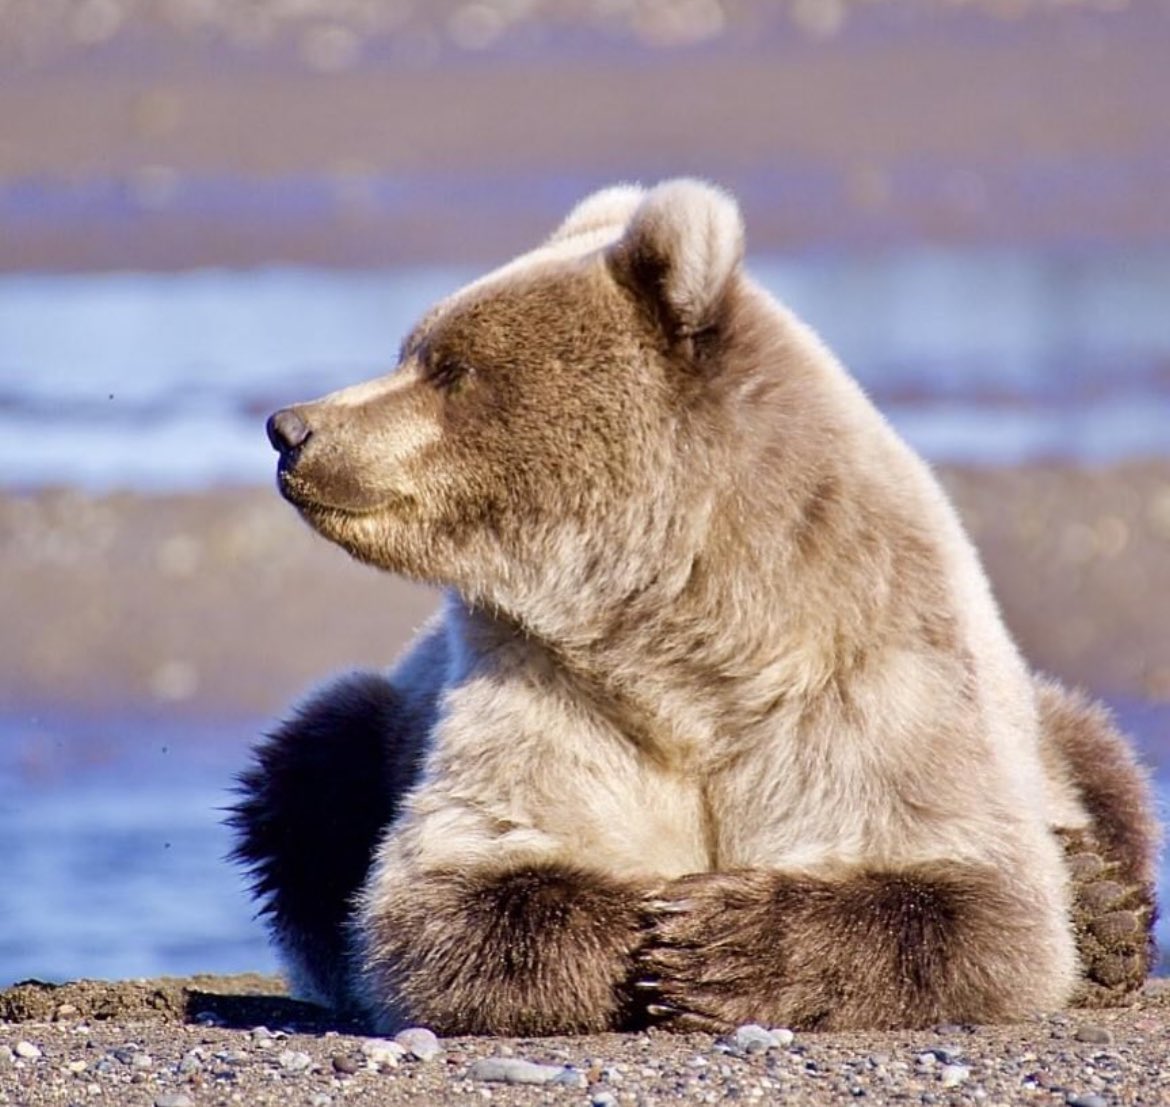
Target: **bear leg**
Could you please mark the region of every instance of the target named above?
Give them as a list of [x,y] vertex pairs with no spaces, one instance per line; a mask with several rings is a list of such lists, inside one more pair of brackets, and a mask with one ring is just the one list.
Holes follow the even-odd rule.
[[629,1027],[634,1010],[629,987],[646,920],[642,901],[649,888],[566,864],[544,863],[514,870],[453,870],[379,881],[366,893],[355,932],[360,936],[364,987],[368,1006],[383,1031],[403,1022],[420,1022],[446,1035],[486,1034],[522,1036],[591,1033]]
[[650,1015],[672,1029],[720,1031],[748,1022],[823,1030],[910,1028],[945,1022],[1002,1022],[1063,1004],[1073,981],[1073,951],[1058,907],[1047,912],[1031,897],[1027,880],[1007,880],[994,869],[972,865],[933,863],[890,872],[864,871],[826,879],[766,870],[745,870],[691,875],[671,882],[651,905],[658,918],[639,960],[642,976],[637,985]]
[[1156,959],[1153,930],[1156,919],[1155,868],[1159,835],[1149,783],[1132,750],[1102,707],[1052,681],[1037,681],[1037,697],[1043,743],[1067,768],[1091,821],[1089,828],[1056,830],[1066,854],[1072,889],[1072,917],[1084,980],[1074,1002],[1086,1006],[1109,1006],[1122,1003],[1143,984]]
[[415,767],[399,697],[381,674],[359,673],[345,677],[321,691],[255,748],[253,764],[238,778],[241,797],[227,820],[238,836],[232,856],[250,871],[253,888],[297,995],[338,1008],[349,1007],[348,921],[354,896],[365,879],[379,836],[393,817],[399,797],[413,779]]

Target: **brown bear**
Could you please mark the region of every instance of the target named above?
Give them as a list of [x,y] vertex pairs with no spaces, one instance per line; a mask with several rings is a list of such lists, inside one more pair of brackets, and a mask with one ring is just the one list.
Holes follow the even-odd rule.
[[362,673],[327,687],[261,745],[234,816],[239,846],[295,986],[305,996],[363,1013],[384,1029],[410,1020],[449,1033],[555,1034],[647,1025],[717,1029],[748,1021],[816,1028],[908,1027],[942,1021],[1006,1021],[1072,1001],[1109,1002],[1140,985],[1150,965],[1155,827],[1146,779],[1101,709],[1029,673],[1004,627],[977,557],[940,486],[814,334],[746,275],[741,217],[732,198],[708,184],[679,179],[649,189],[619,186],[586,199],[545,244],[448,297],[415,326],[392,374],[277,413],[269,420],[281,491],[315,530],[364,562],[445,588],[445,607],[389,675]]

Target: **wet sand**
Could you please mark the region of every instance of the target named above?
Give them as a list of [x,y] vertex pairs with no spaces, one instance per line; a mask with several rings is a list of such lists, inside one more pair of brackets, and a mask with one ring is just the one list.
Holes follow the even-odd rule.
[[[175,1107],[244,1102],[251,1104],[413,1103],[594,1104],[744,1101],[825,1104],[870,1102],[1070,1104],[1074,1107],[1165,1103],[1170,1092],[1170,1067],[1165,1046],[1170,1027],[1170,995],[1164,982],[1154,983],[1130,1007],[1103,1011],[1070,1011],[1004,1027],[943,1026],[915,1032],[799,1033],[788,1044],[745,1054],[706,1034],[674,1035],[662,1032],[538,1039],[462,1038],[443,1040],[441,1053],[425,1061],[398,1054],[384,1042],[372,1044],[349,1026],[334,1027],[319,1010],[287,999],[277,981],[255,977],[197,979],[16,987],[0,994],[0,1097],[29,1107],[78,1101]],[[561,1085],[515,1086],[481,1080],[473,1062],[491,1056],[557,1066]]]
[[[279,713],[308,687],[343,669],[388,664],[438,602],[435,593],[353,562],[309,530],[271,488],[252,488],[160,497],[126,493],[89,497],[75,490],[0,493],[0,579],[6,580],[8,625],[20,631],[0,636],[0,701],[17,709],[58,708],[90,713],[161,712],[174,717],[261,716]],[[1146,461],[1093,469],[1040,465],[1014,469],[944,469],[941,473],[983,555],[1010,625],[1033,665],[1113,698],[1170,702],[1170,462]]]
[[0,269],[151,268],[296,262],[342,265],[389,265],[431,259],[486,261],[508,256],[549,231],[576,197],[614,179],[701,173],[730,186],[742,199],[755,251],[879,247],[920,240],[1055,248],[1166,245],[1170,240],[1170,68],[1170,9],[1163,0],[1137,4],[1003,0],[947,5],[918,0],[873,5],[830,0],[609,4],[356,4],[335,6],[183,0],[93,0],[62,19],[53,5],[13,0],[0,23]]

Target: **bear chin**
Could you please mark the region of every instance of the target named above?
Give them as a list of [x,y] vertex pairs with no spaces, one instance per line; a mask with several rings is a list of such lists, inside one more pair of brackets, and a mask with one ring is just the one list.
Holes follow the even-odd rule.
[[394,373],[273,415],[268,433],[280,455],[280,490],[314,528],[359,559],[445,587],[443,608],[389,673],[355,673],[321,689],[259,745],[231,822],[276,945],[304,993],[386,1028],[413,1021],[446,1033],[537,1035],[648,1027],[720,1030],[745,1022],[834,1030],[1014,1020],[1071,1002],[1124,1003],[1153,963],[1155,822],[1148,781],[1126,740],[1097,705],[1028,670],[1003,624],[975,551],[941,488],[812,331],[753,282],[744,265],[744,227],[734,198],[703,181],[675,180],[650,188],[622,184],[583,200],[546,242],[439,303],[408,336]]

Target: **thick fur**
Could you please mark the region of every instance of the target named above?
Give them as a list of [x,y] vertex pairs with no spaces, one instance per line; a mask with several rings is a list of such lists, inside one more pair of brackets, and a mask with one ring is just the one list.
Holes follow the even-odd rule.
[[[756,870],[688,876],[672,883],[659,903],[660,919],[642,955],[640,989],[662,1015],[680,1028],[717,1030],[748,1022],[819,1029],[886,1028],[920,1026],[976,1014],[987,1022],[1015,1016],[1021,999],[1004,990],[1003,981],[1014,976],[1027,988],[1034,978],[1032,965],[1048,940],[1044,921],[1032,912],[1027,887],[1012,884],[990,867],[933,864],[893,872],[844,874],[836,879],[799,876]],[[1046,996],[1023,997],[1041,1005]]]
[[[325,803],[266,781],[335,738],[316,725],[287,728],[245,784],[241,854],[257,871],[283,949],[381,1025],[427,1019],[445,1031],[567,1032],[655,1020],[674,1026],[721,1026],[751,1018],[844,1028],[1009,1019],[1062,1005],[1091,982],[1115,997],[1136,985],[1146,967],[1153,833],[1148,790],[1125,746],[1095,709],[1029,674],[1004,628],[976,555],[934,477],[895,435],[813,333],[753,284],[742,268],[743,228],[733,200],[701,182],[679,181],[644,191],[628,185],[585,200],[548,242],[438,304],[405,340],[395,373],[294,409],[309,436],[281,447],[279,487],[312,526],[362,561],[445,587],[445,611],[368,704],[389,764],[355,834],[320,829],[351,788],[344,756],[326,784],[332,753],[312,754]],[[326,895],[331,931],[323,938],[306,889],[335,853],[350,860]],[[371,812],[387,813],[365,880],[353,877],[370,842]],[[374,744],[357,720],[342,712],[366,753]],[[289,849],[266,826],[298,825]]]
[[[360,936],[367,991],[374,996],[394,995],[408,1016],[442,1033],[531,1035],[598,1032],[634,1023],[641,1015],[631,985],[637,971],[636,952],[642,947],[645,913],[640,903],[649,885],[617,880],[576,866],[552,864],[497,872],[482,868],[433,873],[392,893],[380,889],[378,910]],[[476,943],[472,951],[464,945],[470,938]]]
[[365,880],[381,831],[394,818],[400,797],[413,781],[416,766],[402,702],[382,675],[356,673],[327,687],[256,748],[254,765],[240,777],[241,800],[228,820],[240,833],[234,857],[253,871],[253,886],[299,995],[327,1005],[347,1008],[350,972],[345,928],[356,892]]

